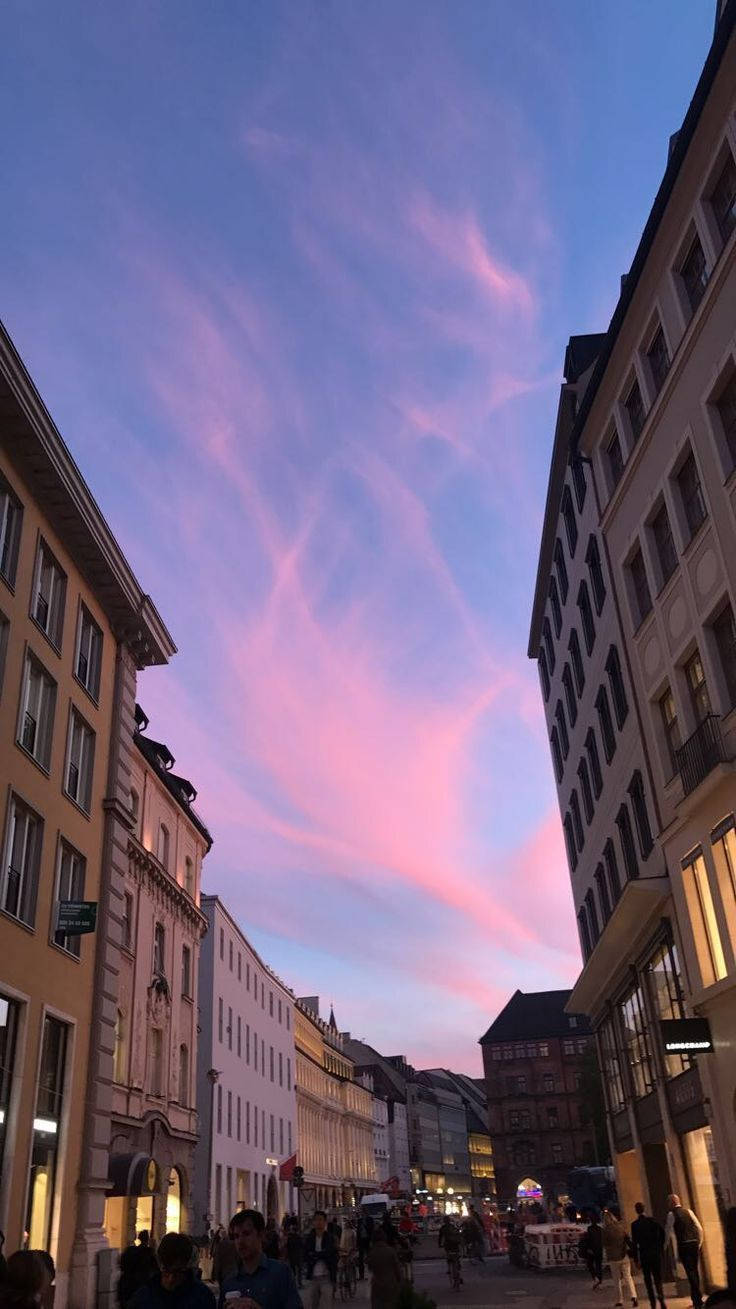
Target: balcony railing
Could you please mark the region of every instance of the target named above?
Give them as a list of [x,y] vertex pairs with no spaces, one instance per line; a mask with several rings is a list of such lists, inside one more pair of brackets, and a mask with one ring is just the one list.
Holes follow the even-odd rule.
[[681,747],[676,750],[676,761],[682,782],[684,795],[689,795],[719,763],[727,761],[721,733],[719,716],[711,714],[704,718],[695,731]]

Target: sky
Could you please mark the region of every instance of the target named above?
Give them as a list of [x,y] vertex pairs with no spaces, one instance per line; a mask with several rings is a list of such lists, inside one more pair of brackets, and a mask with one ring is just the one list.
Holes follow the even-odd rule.
[[220,895],[267,962],[300,994],[318,994],[343,1029],[421,1067],[441,1065],[480,1075],[479,1038],[513,992],[571,986],[580,958],[536,670],[525,653],[564,348],[570,334],[605,330],[665,166],[668,137],[680,125],[713,33],[714,0],[453,0],[129,0],[125,5],[5,0],[0,71],[2,209],[0,315],[145,590],[151,594],[179,648],[169,667],[141,674],[138,691],[154,738],[165,740],[199,793],[197,807],[214,836],[203,888]]

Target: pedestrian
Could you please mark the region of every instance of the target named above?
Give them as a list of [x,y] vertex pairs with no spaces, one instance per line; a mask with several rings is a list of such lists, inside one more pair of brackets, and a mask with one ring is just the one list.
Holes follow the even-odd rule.
[[46,1264],[34,1250],[18,1250],[7,1261],[4,1280],[0,1288],[0,1309],[36,1309],[43,1304],[50,1285],[49,1274]]
[[231,1231],[226,1233],[224,1228],[220,1226],[216,1235],[216,1240],[213,1244],[214,1248],[212,1267],[212,1278],[221,1287],[226,1280],[238,1271],[238,1257],[234,1240],[232,1238],[232,1223]]
[[130,1302],[131,1309],[165,1309],[168,1305],[173,1309],[215,1309],[216,1303],[214,1294],[195,1273],[197,1258],[195,1245],[191,1238],[183,1233],[169,1232],[164,1235],[158,1249],[158,1267],[146,1284],[138,1289]]
[[263,1240],[263,1251],[268,1258],[279,1259],[281,1255],[281,1244],[275,1218],[272,1217],[267,1220]]
[[620,1217],[620,1211],[612,1206],[604,1212],[603,1235],[603,1246],[605,1258],[610,1266],[617,1288],[616,1306],[622,1306],[624,1294],[628,1293],[632,1307],[638,1306],[637,1294],[631,1271],[630,1255],[631,1243],[629,1235]]
[[157,1259],[150,1242],[150,1233],[143,1228],[138,1234],[137,1240],[122,1251],[119,1262],[120,1274],[117,1290],[119,1304],[122,1309],[126,1309],[138,1289],[146,1284],[158,1269]]
[[292,1273],[300,1289],[302,1284],[304,1256],[304,1241],[296,1221],[292,1218],[286,1240],[286,1248],[287,1260]]
[[235,1214],[230,1225],[238,1260],[238,1270],[225,1280],[220,1288],[219,1309],[286,1309],[304,1309],[292,1272],[283,1261],[268,1258],[263,1251],[263,1238],[265,1227],[263,1215],[258,1210],[244,1209]]
[[382,1224],[376,1230],[372,1247],[368,1255],[368,1266],[371,1273],[371,1309],[395,1309],[402,1282],[402,1272],[396,1249],[388,1243]]
[[366,1256],[370,1247],[370,1242],[368,1229],[366,1221],[362,1214],[358,1220],[356,1233],[357,1249],[358,1273],[360,1280],[363,1280],[365,1276],[365,1264]]
[[327,1303],[329,1290],[334,1295],[337,1277],[338,1250],[331,1232],[327,1230],[326,1212],[319,1210],[314,1213],[313,1227],[305,1239],[305,1261],[307,1278],[310,1283],[309,1309],[317,1309],[323,1301]]
[[666,1239],[675,1243],[678,1257],[683,1266],[689,1283],[694,1309],[700,1309],[703,1303],[699,1271],[699,1259],[703,1238],[703,1228],[695,1213],[690,1209],[683,1206],[678,1195],[673,1194],[668,1197],[668,1213],[666,1229]]
[[645,1214],[645,1205],[641,1202],[636,1202],[635,1209],[637,1217],[631,1224],[631,1237],[633,1257],[641,1268],[650,1303],[651,1309],[656,1309],[657,1300],[661,1309],[666,1309],[663,1290],[662,1275],[662,1261],[665,1244],[665,1233],[663,1227],[655,1219]]
[[594,1210],[590,1215],[591,1220],[579,1244],[579,1251],[585,1261],[592,1278],[593,1285],[592,1289],[596,1291],[600,1289],[602,1282],[603,1252],[603,1234],[598,1215]]

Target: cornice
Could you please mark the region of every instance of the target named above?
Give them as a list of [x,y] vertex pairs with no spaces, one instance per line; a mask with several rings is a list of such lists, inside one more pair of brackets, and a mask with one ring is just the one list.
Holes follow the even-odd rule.
[[149,878],[150,882],[168,898],[184,916],[188,918],[199,930],[200,938],[204,936],[208,929],[207,919],[191,898],[163,867],[155,856],[129,835],[128,840],[128,856],[132,863]]

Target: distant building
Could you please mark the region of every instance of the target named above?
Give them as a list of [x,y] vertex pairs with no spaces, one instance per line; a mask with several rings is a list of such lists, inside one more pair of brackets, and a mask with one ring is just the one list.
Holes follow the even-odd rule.
[[462,1099],[465,1111],[466,1128],[470,1166],[470,1186],[469,1199],[494,1201],[496,1192],[492,1146],[488,1124],[488,1106],[484,1080],[454,1073],[449,1070],[435,1069],[429,1071],[446,1078]]
[[371,1076],[375,1095],[385,1101],[387,1114],[388,1159],[387,1172],[377,1177],[379,1183],[391,1178],[397,1178],[397,1188],[400,1194],[408,1197],[411,1193],[411,1183],[408,1130],[406,1087],[408,1068],[405,1060],[397,1062],[380,1055],[372,1046],[343,1033],[345,1052],[355,1061],[356,1077],[368,1072]]
[[518,989],[481,1039],[498,1204],[515,1206],[520,1200],[539,1198],[549,1203],[567,1195],[568,1176],[572,1167],[595,1164],[595,1135],[580,1088],[594,1047],[587,1018],[565,1013],[570,991],[523,993]]
[[292,992],[261,959],[218,896],[203,896],[201,906],[209,929],[201,952],[199,972],[200,1036],[197,1070],[197,1099],[200,1116],[200,1133],[195,1162],[194,1206],[196,1231],[203,1231],[207,1221],[226,1225],[237,1208],[254,1208],[277,1220],[295,1208],[294,1193],[282,1170],[289,1176],[288,1160],[297,1150],[296,1061],[294,1042],[295,999]]

